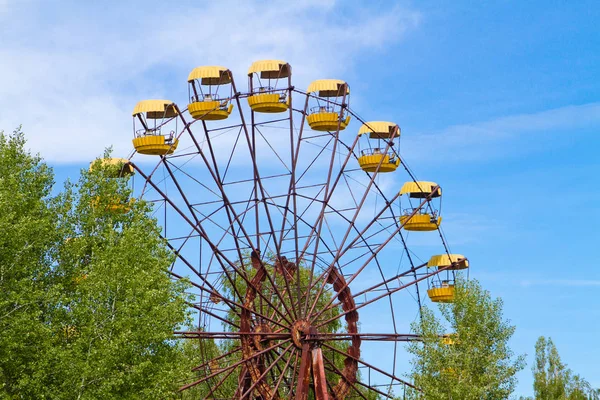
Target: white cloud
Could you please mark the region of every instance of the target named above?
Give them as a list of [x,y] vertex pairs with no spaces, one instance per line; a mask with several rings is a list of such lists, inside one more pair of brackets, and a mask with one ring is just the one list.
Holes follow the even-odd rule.
[[[403,154],[410,154],[410,159],[437,161],[458,160],[462,162],[487,159],[512,154],[516,151],[527,151],[523,149],[517,149],[509,146],[503,147],[499,145],[526,135],[542,135],[563,130],[583,129],[600,126],[600,103],[590,103],[576,106],[567,106],[535,113],[507,116],[488,121],[468,124],[454,125],[437,132],[408,135],[403,139]],[[432,160],[433,153],[437,157]],[[534,150],[530,146],[528,151]]]
[[[442,209],[442,220],[441,229],[450,251],[457,250],[464,246],[486,242],[498,232],[503,232],[507,229],[502,221],[481,214],[450,212],[444,212]],[[440,238],[438,234],[424,235],[419,232],[414,232],[403,231],[408,247],[413,249],[424,248],[417,252],[425,258],[428,257],[424,251],[429,251],[433,248],[441,246]],[[397,247],[402,244],[396,243]]]
[[111,9],[90,5],[64,6],[62,10],[54,10],[49,4],[29,2],[15,11],[0,0],[0,10],[8,10],[4,28],[6,40],[0,43],[0,84],[3,94],[0,98],[0,127],[8,131],[22,122],[33,151],[41,151],[50,162],[78,162],[87,160],[101,153],[104,147],[113,144],[118,155],[129,154],[131,133],[130,111],[137,100],[143,98],[169,98],[181,104],[186,102],[187,92],[185,78],[190,69],[198,65],[220,64],[229,67],[237,78],[238,90],[246,90],[246,70],[252,61],[263,58],[282,58],[291,63],[294,69],[296,86],[303,87],[312,79],[342,76],[352,68],[354,59],[363,51],[383,46],[399,39],[405,31],[419,25],[419,12],[399,7],[379,12],[365,9],[354,11],[343,8],[345,12],[360,12],[360,19],[341,14],[342,3],[311,0],[296,2],[281,2],[271,9],[260,2],[220,2],[214,6],[204,4],[177,9],[163,6],[139,8],[133,5],[120,5]]

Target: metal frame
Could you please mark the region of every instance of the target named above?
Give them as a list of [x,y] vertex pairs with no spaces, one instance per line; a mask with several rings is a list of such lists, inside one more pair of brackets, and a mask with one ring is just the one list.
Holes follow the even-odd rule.
[[[175,279],[189,278],[196,298],[189,306],[198,312],[198,330],[176,330],[175,338],[198,340],[203,352],[206,341],[228,341],[231,349],[195,367],[198,378],[181,386],[181,390],[204,386],[208,396],[218,398],[226,381],[237,374],[239,387],[234,396],[240,399],[307,398],[310,391],[319,399],[365,398],[368,390],[391,399],[389,392],[382,391],[382,385],[358,380],[358,368],[365,368],[389,379],[389,387],[396,385],[414,386],[395,375],[397,343],[418,340],[419,336],[397,332],[392,295],[414,286],[419,310],[421,306],[419,282],[426,281],[453,266],[422,272],[426,264],[416,265],[407,245],[394,205],[400,194],[388,197],[377,180],[382,160],[374,173],[358,170],[358,136],[349,144],[341,137],[339,121],[336,132],[306,133],[305,121],[311,97],[317,96],[293,88],[290,65],[286,90],[290,105],[286,117],[267,118],[252,111],[248,122],[241,100],[252,95],[252,79],[249,93],[239,93],[233,78],[231,102],[238,108],[237,123],[212,128],[212,122],[187,120],[185,111],[175,106],[182,128],[176,139],[189,141],[190,147],[160,158],[158,164],[148,173],[138,164],[131,163],[145,181],[140,196],[154,199],[164,209],[163,232],[167,245],[178,258],[168,273]],[[388,298],[394,333],[363,333],[358,331],[359,309]],[[361,359],[361,341],[394,342],[393,370],[385,371]],[[390,275],[384,271],[380,254],[393,240],[402,247],[411,267],[404,272]],[[368,268],[380,276],[381,281],[353,294],[350,287]],[[340,116],[345,113],[365,123],[348,105],[344,87],[341,103],[329,102],[339,107]],[[326,325],[344,320],[346,331],[327,332]],[[382,150],[400,157],[392,135]],[[241,172],[234,162],[241,151],[250,165]],[[413,210],[428,209],[437,187]],[[281,128],[278,146],[263,130]],[[224,152],[223,136],[235,131],[235,141]],[[375,197],[381,201],[365,221],[366,207]],[[273,157],[274,163],[265,162],[258,154],[266,151]],[[303,109],[293,109],[292,96],[303,101]],[[351,204],[338,207],[340,191]],[[326,165],[318,174],[313,173],[328,154]],[[412,180],[417,180],[403,161],[402,167]],[[438,229],[444,251],[449,252],[444,236]],[[167,236],[166,221],[176,232]],[[199,255],[194,254],[192,242],[198,242]],[[201,169],[204,180],[195,175],[194,169]],[[211,372],[214,363],[227,365]],[[298,128],[293,121],[298,113],[301,119]],[[303,273],[308,275],[308,284],[303,287]],[[337,353],[343,362],[329,357]],[[335,343],[347,345],[344,351]]]

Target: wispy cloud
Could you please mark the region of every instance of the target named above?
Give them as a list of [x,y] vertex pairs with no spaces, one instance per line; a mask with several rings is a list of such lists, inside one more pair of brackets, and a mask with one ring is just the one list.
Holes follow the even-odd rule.
[[[448,212],[442,214],[442,220],[441,229],[446,240],[451,249],[459,252],[459,248],[469,245],[484,243],[489,240],[500,232],[504,232],[506,227],[503,221],[486,216],[482,214]],[[419,235],[419,232],[405,232],[406,243],[412,248],[423,248],[428,251],[432,248],[439,247],[441,244],[438,234],[428,235]],[[423,257],[428,258],[429,253],[423,253]]]
[[452,126],[436,132],[425,132],[414,135],[407,135],[403,140],[404,145],[403,152],[410,155],[411,159],[431,159],[432,154],[436,155],[435,160],[446,160],[450,158],[462,161],[475,161],[510,155],[519,150],[515,147],[501,147],[500,145],[527,135],[542,135],[564,130],[574,130],[600,127],[600,102],[586,104],[567,106],[535,113],[507,116],[487,121]]
[[[127,3],[109,9],[88,3],[65,7],[58,13],[50,3],[27,2],[28,7],[3,7],[0,0],[0,9],[6,9],[0,53],[0,88],[0,127],[9,130],[23,122],[33,150],[42,152],[52,162],[81,162],[99,154],[106,145],[114,144],[116,153],[122,155],[130,151],[131,126],[130,111],[137,100],[144,98],[169,98],[181,104],[187,100],[186,75],[197,65],[225,65],[233,71],[241,90],[245,90],[247,68],[252,61],[263,58],[282,58],[293,64],[296,85],[303,87],[312,79],[343,76],[353,68],[356,55],[365,50],[372,50],[401,39],[405,32],[419,25],[420,14],[413,9],[397,7],[380,11],[345,7],[342,2],[310,0],[278,3],[273,9],[258,1],[224,1],[214,5],[204,3],[181,7],[137,7]],[[360,13],[360,19],[347,13]]]

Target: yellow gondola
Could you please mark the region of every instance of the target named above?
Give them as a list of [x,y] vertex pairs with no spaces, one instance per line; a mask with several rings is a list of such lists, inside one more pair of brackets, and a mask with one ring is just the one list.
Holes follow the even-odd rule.
[[[249,105],[252,111],[264,113],[275,113],[284,112],[288,110],[290,106],[290,99],[288,93],[289,88],[291,85],[290,79],[291,75],[291,66],[283,60],[261,60],[253,63],[248,70],[249,82],[249,89],[250,93],[247,99]],[[286,79],[286,84],[284,88],[278,87],[279,79]]]
[[209,297],[209,299],[212,303],[217,304],[219,304],[221,301],[221,297],[219,296],[215,293],[211,293]]
[[400,159],[393,153],[383,153],[379,147],[371,150],[365,150],[361,151],[361,155],[358,159],[360,168],[367,172],[378,172],[382,173],[395,171],[400,163]]
[[[431,206],[430,201],[429,203],[418,209],[412,207],[403,210],[403,214],[400,218],[400,222],[405,230],[412,231],[430,231],[438,229],[442,221],[442,217],[438,215],[439,211]],[[441,197],[441,188],[434,182],[418,181],[416,182],[406,182],[402,187],[400,191],[400,195],[407,195],[409,201],[414,198],[419,199],[424,199],[431,195],[431,199]]]
[[[446,271],[452,271],[461,270],[469,268],[469,264],[468,260],[464,255],[458,254],[443,254],[431,256],[427,264],[427,268],[446,268]],[[452,302],[454,299],[454,273],[448,275],[448,279],[440,282],[431,282],[432,285],[428,292],[430,299],[435,302]]]
[[69,340],[74,338],[78,336],[80,334],[79,333],[76,327],[71,325],[67,325],[62,327],[62,333],[65,339]]
[[88,275],[87,274],[83,274],[81,275],[75,276],[72,280],[75,285],[78,285],[82,283],[87,279]]
[[449,303],[454,301],[455,295],[455,289],[454,285],[448,281],[443,281],[439,284],[434,284],[432,288],[428,289],[427,292],[428,296],[432,302],[438,302]]
[[135,202],[135,198],[132,198],[127,201],[122,201],[119,196],[114,196],[109,198],[106,204],[102,204],[100,197],[96,197],[91,200],[92,207],[97,208],[101,207],[105,210],[110,211],[116,213],[121,213],[123,214],[129,212]]
[[212,359],[209,363],[208,365],[210,373],[215,373],[221,370],[219,362],[215,359]]
[[[188,107],[188,111],[194,119],[203,120],[222,120],[228,118],[233,108],[233,104],[231,104],[232,94],[232,76],[230,70],[224,67],[218,66],[203,66],[192,69],[188,77],[188,93],[190,100]],[[219,90],[223,91],[229,89],[228,95],[224,97],[219,94]]]
[[441,340],[443,345],[454,345],[458,343],[459,342],[458,337],[459,336],[455,333],[451,333],[453,334],[446,334],[442,336]]
[[428,268],[440,268],[449,267],[445,270],[460,270],[467,269],[469,265],[468,259],[464,255],[458,254],[444,254],[440,255],[435,255],[431,257],[427,264]]
[[105,158],[93,161],[90,165],[89,171],[92,172],[96,168],[107,168],[109,177],[116,178],[128,177],[134,175],[135,172],[133,166],[129,160],[122,158]]
[[[169,134],[163,135],[161,130],[169,130],[168,125],[175,119],[175,129],[177,124],[176,120],[177,112],[174,103],[168,100],[144,100],[137,103],[132,114],[134,118],[134,134],[133,145],[137,152],[141,154],[152,155],[163,155],[172,154],[176,149],[179,141],[175,137],[175,130],[170,130]],[[143,128],[136,130],[136,118]],[[154,121],[154,126],[150,126],[150,121]],[[156,122],[160,119],[161,123]]]
[[[97,168],[105,168],[107,173],[107,177],[116,179],[117,178],[128,178],[136,173],[133,166],[129,160],[121,158],[105,158],[101,159],[98,159],[92,162],[89,169],[90,172]],[[121,213],[126,213],[130,211],[135,199],[130,199],[127,201],[123,201],[117,194],[108,199],[107,203],[103,205],[104,209],[112,212]],[[92,199],[91,202],[92,207],[96,208],[101,206],[101,200],[99,196]]]
[[[400,159],[397,155],[391,148],[394,145],[393,140],[400,137],[400,129],[398,125],[392,122],[380,121],[374,121],[363,124],[360,128],[358,134],[359,137],[369,133],[368,139],[369,149],[361,150],[361,154],[358,159],[360,168],[367,172],[378,172],[382,173],[395,171],[400,164]],[[376,147],[372,147],[372,139],[377,139]],[[381,143],[381,139],[387,139],[387,142]]]
[[443,368],[441,373],[452,377],[457,377],[457,374],[455,369],[453,368]]
[[345,81],[333,79],[324,79],[314,81],[308,86],[307,93],[310,95],[317,96],[315,105],[311,107],[307,117],[307,121],[311,129],[319,131],[331,131],[344,130],[348,125],[350,121],[350,115],[344,116],[344,109],[349,101],[350,89]]

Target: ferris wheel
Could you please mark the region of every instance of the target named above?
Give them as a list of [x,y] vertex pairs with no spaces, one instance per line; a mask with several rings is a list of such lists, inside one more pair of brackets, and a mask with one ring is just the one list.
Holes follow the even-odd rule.
[[[188,76],[188,105],[181,107],[168,100],[143,100],[133,108],[135,154],[126,162],[138,176],[134,195],[154,203],[154,212],[167,244],[177,257],[169,272],[173,279],[188,279],[191,286],[190,308],[195,312],[195,326],[174,332],[178,337],[195,341],[205,360],[194,368],[193,378],[181,384],[181,390],[195,390],[203,398],[270,399],[309,399],[391,398],[409,384],[401,376],[399,354],[402,342],[419,339],[409,333],[408,324],[418,317],[422,301],[451,302],[454,297],[455,270],[469,268],[465,256],[450,253],[441,230],[441,188],[437,183],[417,180],[399,154],[401,130],[395,122],[365,121],[350,106],[351,89],[345,81],[333,79],[314,80],[305,91],[292,86],[292,66],[278,59],[253,62],[248,71],[248,91],[240,91],[230,70],[217,66],[196,67]],[[408,233],[439,236],[439,253],[426,260],[409,248]]]

